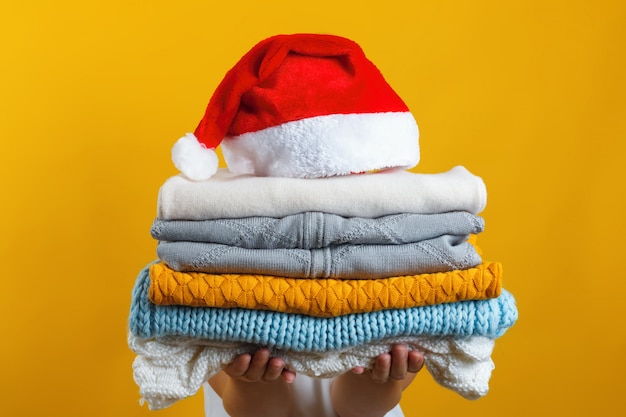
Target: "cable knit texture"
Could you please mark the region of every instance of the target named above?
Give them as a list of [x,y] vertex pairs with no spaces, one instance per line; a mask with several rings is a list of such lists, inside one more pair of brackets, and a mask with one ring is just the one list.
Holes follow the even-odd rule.
[[315,279],[300,279],[261,275],[223,274],[210,274],[194,272],[178,272],[161,262],[150,266],[150,301],[159,305],[181,305],[206,307],[260,309],[322,317],[329,317],[391,309],[400,309],[466,300],[480,300],[500,296],[502,269],[499,262],[484,262],[475,268],[436,273],[371,280]]
[[157,256],[174,270],[200,272],[219,274],[226,273],[261,274],[297,278],[375,279],[403,275],[440,272],[469,268],[479,265],[482,260],[480,256],[468,241],[469,235],[445,235],[420,242],[396,245],[353,245],[349,244],[329,246],[318,249],[249,249],[225,245],[201,242],[160,242],[157,249]]
[[[468,399],[477,399],[487,394],[489,380],[494,366],[491,356],[495,341],[489,337],[475,336],[462,338],[421,336],[417,337],[398,337],[369,343],[346,349],[322,353],[275,350],[272,355],[284,358],[287,367],[297,373],[320,377],[333,377],[344,373],[357,366],[371,367],[375,357],[389,350],[394,343],[404,343],[411,349],[422,351],[425,361],[425,366],[436,382]],[[151,409],[159,409],[167,407],[179,400],[195,394],[204,383],[239,354],[256,350],[258,346],[254,344],[238,343],[222,343],[199,339],[170,337],[155,339],[144,339],[130,334],[128,344],[137,355],[133,364],[134,378],[140,389],[140,393]]]
[[315,249],[333,245],[356,244],[396,245],[422,241],[447,234],[454,235],[478,234],[484,230],[484,219],[464,211],[429,214],[400,213],[375,218],[345,217],[323,212],[305,212],[278,218],[264,216],[203,220],[154,220],[150,232],[153,239],[161,241],[189,241],[214,243],[251,249]]
[[517,310],[513,296],[503,288],[499,297],[487,300],[465,301],[404,309],[397,309],[324,318],[264,310],[253,310],[237,308],[226,309],[206,307],[172,306],[159,306],[150,302],[148,294],[150,284],[149,265],[139,273],[133,292],[129,322],[130,330],[134,335],[146,338],[166,336],[185,336],[220,341],[253,343],[273,348],[300,351],[321,352],[347,348],[391,337],[428,335],[433,336],[463,336],[480,335],[495,338],[501,336],[517,320]]

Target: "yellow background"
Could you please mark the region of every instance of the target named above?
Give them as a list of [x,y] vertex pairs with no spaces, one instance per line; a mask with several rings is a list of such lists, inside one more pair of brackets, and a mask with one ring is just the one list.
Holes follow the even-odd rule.
[[277,33],[310,32],[334,33],[356,40],[410,107],[421,128],[422,159],[416,172],[440,172],[460,163],[485,180],[489,194],[485,231],[479,240],[486,258],[504,263],[504,285],[517,297],[521,319],[496,345],[490,394],[474,403],[436,385],[425,371],[402,398],[406,415],[522,416],[533,415],[623,415],[626,363],[624,248],[625,228],[624,168],[626,101],[625,63],[626,7],[622,1],[392,1],[240,2],[136,0],[4,2],[0,15],[0,83],[1,273],[0,414],[7,416],[203,416],[200,394],[156,413],[138,405],[138,391],[131,374],[132,353],[126,347],[126,327],[131,287],[140,268],[155,257],[155,243],[149,236],[158,187],[175,171],[168,156],[174,140],[197,125],[211,94],[227,70],[258,40]]

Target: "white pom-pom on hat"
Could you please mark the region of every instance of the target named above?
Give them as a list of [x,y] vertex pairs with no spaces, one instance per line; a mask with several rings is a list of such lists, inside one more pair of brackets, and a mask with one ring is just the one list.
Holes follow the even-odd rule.
[[188,133],[176,141],[172,148],[172,160],[175,166],[183,175],[192,180],[201,181],[208,179],[217,172],[218,164],[218,158],[214,149],[208,148],[203,144],[198,141],[195,135],[191,133]]

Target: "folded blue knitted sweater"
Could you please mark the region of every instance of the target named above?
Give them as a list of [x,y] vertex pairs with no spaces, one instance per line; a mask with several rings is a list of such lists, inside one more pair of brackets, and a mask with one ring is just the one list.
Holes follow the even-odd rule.
[[151,338],[166,336],[182,336],[228,342],[242,342],[253,343],[273,348],[298,351],[319,352],[343,349],[392,337],[425,335],[436,336],[484,336],[496,338],[504,334],[515,322],[518,315],[514,297],[504,289],[498,298],[479,301],[466,301],[405,309],[396,309],[327,318],[323,318],[264,310],[231,309],[179,306],[159,306],[150,302],[147,295],[150,283],[148,264],[139,274],[133,290],[129,322],[130,331],[138,337]]

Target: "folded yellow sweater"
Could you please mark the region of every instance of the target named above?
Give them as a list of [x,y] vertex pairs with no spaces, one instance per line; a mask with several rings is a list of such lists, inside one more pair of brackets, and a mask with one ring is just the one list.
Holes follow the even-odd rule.
[[494,298],[500,295],[501,288],[502,268],[500,262],[484,262],[474,268],[437,273],[369,280],[313,279],[288,278],[263,275],[237,274],[215,274],[175,271],[162,262],[151,264],[149,298],[152,303],[160,305],[181,305],[203,307],[260,309],[322,317],[332,317],[355,313],[369,312],[387,309],[400,309],[451,302]]

